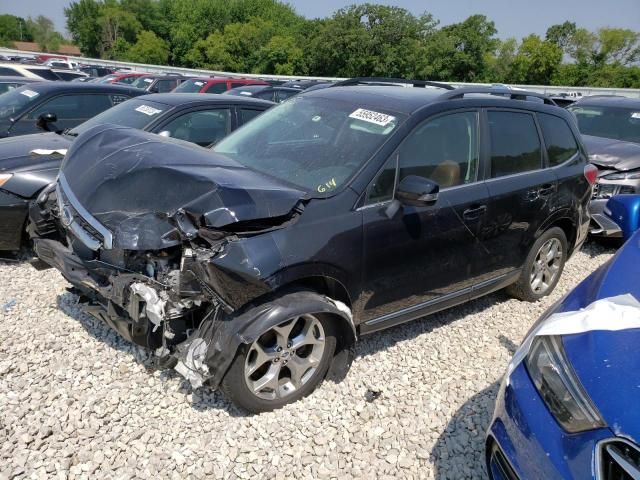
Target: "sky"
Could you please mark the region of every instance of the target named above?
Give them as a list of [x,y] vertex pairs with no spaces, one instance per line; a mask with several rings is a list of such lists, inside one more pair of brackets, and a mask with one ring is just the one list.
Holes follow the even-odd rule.
[[[398,0],[392,1],[368,0],[372,3],[380,3],[404,7],[416,15],[428,11],[444,25],[459,22],[471,15],[479,13],[485,15],[495,22],[500,38],[513,37],[520,38],[532,32],[543,36],[548,26],[568,20],[574,21],[580,26],[592,30],[607,26],[629,28],[636,30],[640,29],[640,0]],[[63,8],[69,4],[71,0],[0,0],[0,14],[8,13],[24,17],[44,15],[52,19],[59,31],[66,32]],[[297,12],[309,18],[329,16],[336,10],[347,5],[365,2],[357,0],[288,0]]]

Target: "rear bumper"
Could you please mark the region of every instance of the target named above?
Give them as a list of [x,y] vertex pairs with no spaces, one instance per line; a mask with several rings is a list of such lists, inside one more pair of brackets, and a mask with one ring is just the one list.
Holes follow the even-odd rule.
[[24,231],[29,205],[29,200],[22,198],[4,190],[0,190],[0,250],[19,250],[22,246]]
[[[493,480],[534,479],[595,479],[594,473],[595,449],[599,441],[611,436],[609,429],[600,429],[574,434],[569,434],[563,431],[546,407],[530,379],[525,367],[521,364],[512,373],[509,382],[503,382],[497,398],[494,416],[487,438],[487,467],[490,476]],[[505,461],[508,468],[504,468]]]

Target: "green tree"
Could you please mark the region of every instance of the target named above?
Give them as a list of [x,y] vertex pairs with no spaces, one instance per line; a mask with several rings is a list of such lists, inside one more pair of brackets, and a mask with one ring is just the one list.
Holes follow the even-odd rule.
[[500,43],[495,37],[497,30],[493,21],[488,20],[484,15],[472,15],[463,22],[443,27],[441,32],[449,38],[448,43],[449,51],[442,52],[446,57],[445,61],[448,65],[450,80],[467,81],[477,81],[485,76],[487,67],[486,63],[487,55],[493,53]]
[[523,39],[513,60],[509,77],[510,83],[519,83],[545,85],[550,84],[552,78],[556,72],[562,60],[562,51],[560,47],[554,43],[548,41],[544,41],[538,36],[533,34]]
[[27,27],[26,21],[23,18],[7,14],[0,15],[0,43],[9,46],[12,41],[32,41],[33,39],[31,33]]
[[125,59],[133,62],[160,65],[167,63],[169,55],[169,49],[166,42],[151,31],[143,31],[138,34],[136,43],[130,46],[126,51],[124,55]]
[[80,49],[83,54],[90,57],[99,57],[104,51],[101,44],[101,28],[99,24],[99,20],[101,4],[95,0],[80,0],[72,2],[63,10],[67,19],[67,30],[69,31],[74,42]]
[[[98,24],[100,28],[101,36],[100,50],[102,57],[114,58],[120,55],[122,50],[123,40],[129,43],[134,42],[138,33],[142,28],[141,24],[133,14],[122,9],[115,0],[101,6],[98,18]],[[115,49],[116,45],[120,48]]]
[[43,51],[50,51],[54,52],[58,50],[64,39],[60,33],[56,31],[52,20],[44,16],[40,15],[34,19],[29,18],[26,23],[28,29],[31,33],[35,42],[36,42]]
[[262,73],[284,75],[299,75],[306,74],[307,71],[304,59],[304,53],[303,49],[299,47],[298,42],[293,36],[288,36],[276,35],[271,38],[264,47],[259,50],[257,63],[252,70],[257,73]]
[[482,79],[484,82],[495,83],[504,83],[508,81],[518,47],[517,39],[513,38],[509,38],[499,43],[495,53],[487,52],[485,55],[485,64],[486,66],[484,75]]
[[575,22],[565,21],[565,23],[553,25],[547,29],[546,33],[545,40],[555,44],[564,50],[569,46],[571,40],[577,29]]
[[415,48],[434,30],[436,23],[430,15],[423,15],[416,17],[403,8],[371,4],[363,4],[348,7],[337,11],[332,18],[316,24],[313,35],[306,46],[306,56],[309,60],[311,70],[320,74],[334,76],[411,76],[415,71]]

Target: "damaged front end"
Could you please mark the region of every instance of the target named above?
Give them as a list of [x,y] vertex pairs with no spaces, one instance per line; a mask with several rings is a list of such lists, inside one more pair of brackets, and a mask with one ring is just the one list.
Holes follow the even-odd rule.
[[[274,185],[273,181],[205,151],[138,131],[99,127],[80,136],[67,155],[57,183],[44,191],[30,209],[30,231],[39,260],[59,270],[75,288],[84,309],[110,326],[126,339],[152,351],[159,365],[174,365],[196,387],[206,380],[215,385],[220,381],[242,338],[242,333],[255,319],[241,316],[248,302],[272,291],[263,272],[255,263],[256,249],[276,266],[280,262],[278,249],[267,233],[296,221],[304,209],[304,194],[285,186]],[[258,236],[262,238],[250,246],[247,240]]]

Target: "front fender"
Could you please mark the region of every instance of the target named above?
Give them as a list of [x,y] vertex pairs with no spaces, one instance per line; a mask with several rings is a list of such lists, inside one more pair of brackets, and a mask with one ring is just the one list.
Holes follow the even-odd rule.
[[[328,297],[319,295],[313,292],[301,291],[277,297],[239,313],[220,318],[221,312],[211,312],[192,336],[179,347],[176,355],[178,359],[176,370],[191,382],[192,386],[196,388],[205,382],[214,387],[218,385],[228,370],[241,344],[249,344],[258,339],[260,335],[272,327],[288,319],[304,314],[319,314],[324,313],[334,315],[342,321],[340,330],[342,338],[337,340],[346,352],[356,339],[356,331],[350,309],[345,305]],[[353,355],[342,355],[344,362],[350,363]],[[341,370],[340,366],[331,369]]]

